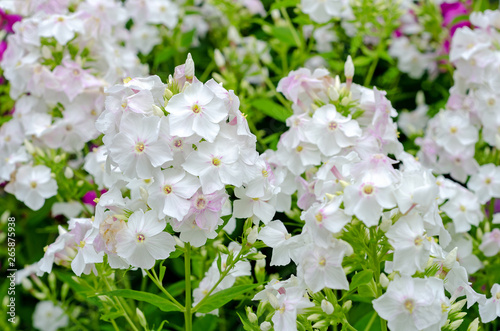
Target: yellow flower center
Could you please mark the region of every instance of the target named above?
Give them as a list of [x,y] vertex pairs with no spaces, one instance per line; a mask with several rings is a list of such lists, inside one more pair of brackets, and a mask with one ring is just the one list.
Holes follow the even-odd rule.
[[325,258],[323,258],[319,261],[319,265],[323,266],[327,263],[326,262]]
[[136,238],[138,243],[141,243],[145,241],[145,236],[142,234],[138,234]]
[[322,214],[321,213],[317,213],[315,216],[315,217],[318,222],[322,222],[323,218]]
[[262,170],[262,173],[263,177],[268,177],[268,173],[267,170],[263,169],[265,170]]
[[196,204],[196,208],[200,210],[206,209],[205,208],[207,204],[207,202],[205,198],[206,197],[201,196],[197,198]]
[[416,238],[415,238],[414,242],[415,246],[419,246],[422,245],[423,239],[419,236]]
[[373,193],[374,189],[372,185],[365,185],[363,188],[363,192],[367,195],[371,195]]
[[144,151],[145,147],[144,143],[140,142],[138,142],[135,147],[135,149],[138,153],[142,153]]
[[183,144],[183,143],[182,139],[178,139],[174,141],[174,146],[177,148],[181,148]]
[[30,185],[34,190],[37,186],[37,182],[33,181],[30,183]]
[[492,180],[489,176],[488,178],[485,179],[485,184],[488,184],[486,185],[491,184]]
[[461,212],[466,212],[466,207],[462,205],[461,204],[459,208]]
[[328,129],[332,131],[335,131],[333,130],[337,129],[338,125],[336,122],[333,121],[328,124]]
[[192,106],[192,111],[196,114],[200,113],[201,111],[201,109],[198,104],[196,104]]
[[221,160],[217,158],[213,158],[212,160],[212,164],[215,166],[219,166],[221,164]]
[[172,187],[169,185],[165,185],[163,189],[164,193],[167,195],[171,193],[172,191]]
[[450,128],[450,132],[453,134],[457,132],[458,131],[457,127],[454,126]]
[[498,292],[497,292],[495,296],[497,300],[500,300],[500,291]]
[[409,299],[407,299],[406,301],[405,299],[404,305],[405,309],[409,311],[411,315],[412,311],[413,313],[414,308],[414,304],[413,300]]
[[299,145],[299,146],[296,147],[296,151],[299,152],[301,152],[303,149],[303,147]]

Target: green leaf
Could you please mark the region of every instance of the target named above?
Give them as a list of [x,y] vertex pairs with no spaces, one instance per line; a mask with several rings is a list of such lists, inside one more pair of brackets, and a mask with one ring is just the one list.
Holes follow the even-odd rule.
[[205,299],[203,304],[195,311],[201,313],[208,313],[223,306],[231,300],[252,290],[262,284],[252,284],[248,285],[244,285],[236,286],[223,290],[212,295]]
[[101,295],[105,295],[122,297],[131,299],[139,301],[143,301],[151,304],[157,307],[161,310],[165,312],[174,311],[182,311],[180,308],[167,299],[150,293],[125,289],[117,290],[101,293]]
[[169,60],[176,52],[177,51],[173,48],[164,48],[164,49],[160,51],[155,55],[154,60],[154,67],[156,67],[160,64]]
[[371,270],[364,270],[355,274],[352,279],[350,285],[349,290],[353,290],[362,285],[366,284],[370,282],[373,276],[373,271]]
[[100,316],[100,319],[105,321],[108,322],[111,320],[113,320],[122,316],[123,316],[123,312],[117,311],[113,311],[104,314]]
[[272,35],[279,40],[284,43],[290,46],[298,46],[295,39],[294,38],[291,30],[287,27],[279,27],[273,26],[272,29]]
[[181,39],[181,43],[180,41],[181,47],[189,47],[191,44],[192,43],[195,31],[195,29],[194,29],[190,31],[183,34],[182,33]]
[[257,99],[252,101],[250,104],[258,110],[271,117],[282,122],[286,122],[287,118],[292,115],[292,111],[287,109],[284,107],[271,100],[262,98],[263,99]]
[[357,56],[353,61],[354,66],[357,67],[363,67],[369,65],[373,60],[372,58],[365,56]]
[[298,0],[283,0],[285,1],[274,2],[272,5],[270,10],[279,9],[281,8],[296,7],[299,2]]

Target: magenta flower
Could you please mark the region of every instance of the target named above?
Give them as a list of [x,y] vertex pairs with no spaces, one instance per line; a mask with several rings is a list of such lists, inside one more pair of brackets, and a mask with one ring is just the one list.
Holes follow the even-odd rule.
[[0,30],[5,30],[9,33],[13,33],[13,25],[17,22],[22,20],[22,16],[18,15],[13,15],[5,13],[1,8],[0,11]]

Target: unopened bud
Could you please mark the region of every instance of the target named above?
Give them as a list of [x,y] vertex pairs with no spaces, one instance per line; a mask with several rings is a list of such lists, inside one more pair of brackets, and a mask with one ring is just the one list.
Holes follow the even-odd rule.
[[325,314],[329,315],[333,313],[334,311],[334,307],[331,302],[327,301],[328,300],[323,299],[321,303],[321,308]]
[[179,239],[179,237],[175,236],[174,235],[174,239],[176,243],[176,245],[182,248],[184,248],[184,242]]
[[379,227],[384,233],[388,231],[392,225],[392,220],[390,219],[384,218],[386,219],[382,219],[382,221]]
[[353,301],[349,300],[347,301],[342,305],[342,309],[346,312],[348,312],[352,307],[352,302]]
[[82,187],[84,185],[84,181],[82,180],[80,180],[76,183],[77,187]]
[[485,232],[483,233],[487,233],[491,232],[491,227],[489,222],[485,222],[483,231]]
[[46,295],[46,294],[41,292],[35,291],[34,291],[31,293],[36,299],[41,300],[45,300],[47,296]]
[[30,291],[33,287],[32,282],[30,280],[26,278],[22,278],[21,281],[22,286],[26,291]]
[[173,92],[169,89],[167,89],[169,88],[165,89],[164,96],[168,101],[173,95]]
[[254,324],[254,323],[258,322],[258,318],[256,314],[250,311],[251,312],[247,312],[247,316],[250,322],[250,323]]
[[383,288],[387,288],[387,285],[388,287],[390,281],[389,280],[387,276],[386,277],[385,273],[381,273],[380,276],[380,280],[379,278],[380,283]]
[[443,263],[443,268],[446,270],[451,270],[453,266],[456,262],[457,256],[457,252],[458,248],[456,246],[453,250],[448,253]]
[[339,94],[337,90],[337,89],[332,86],[331,85],[328,89],[328,95],[331,101],[335,102],[336,101],[339,99]]
[[156,105],[153,104],[152,106],[153,114],[156,116],[163,117],[164,115],[164,114],[161,108]]
[[147,329],[147,322],[144,313],[138,308],[136,308],[136,312],[139,322],[144,329]]
[[35,147],[35,153],[42,157],[45,157],[45,153],[44,152],[40,147]]
[[64,171],[64,176],[68,179],[72,178],[74,176],[74,172],[73,171],[70,167],[66,167]]
[[188,53],[186,61],[184,70],[186,79],[191,82],[194,77],[195,73],[195,66],[190,53]]
[[312,325],[312,328],[315,329],[319,329],[325,327],[329,325],[329,321],[325,320],[322,320]]
[[467,331],[478,331],[479,327],[479,318],[477,318],[473,320],[470,324],[467,329]]
[[62,158],[60,155],[56,155],[54,158],[54,162],[57,163],[61,162]]
[[265,322],[261,323],[260,328],[261,331],[269,331],[272,327],[271,323],[267,321],[263,321]]
[[482,229],[479,227],[478,226],[476,233],[476,238],[481,241],[482,241],[483,233]]
[[315,321],[319,319],[320,317],[321,319],[321,315],[319,314],[312,314],[306,318],[308,319],[306,320],[311,321]]
[[226,63],[225,64],[225,59],[223,55],[220,51],[219,49],[215,49],[214,52],[214,58],[216,65],[220,68],[224,68]]
[[451,314],[452,313],[460,311],[464,306],[467,301],[467,299],[464,299],[457,302],[452,305],[451,305],[449,313]]
[[418,91],[416,95],[416,105],[418,106],[425,105],[425,96],[423,92],[424,91]]
[[217,249],[221,252],[225,254],[229,254],[229,251],[227,247],[222,244],[218,244],[220,245],[217,245]]
[[254,227],[253,227],[248,235],[247,239],[248,243],[253,245],[256,242],[258,234],[258,227],[256,226]]
[[268,292],[267,295],[270,305],[275,309],[279,309],[280,307],[279,301],[278,301],[277,297],[273,294]]
[[454,330],[458,329],[463,322],[463,319],[458,319],[460,320],[456,320],[451,323],[450,322],[449,328],[450,330]]
[[24,145],[26,149],[26,151],[30,154],[34,154],[35,152],[35,148],[31,142],[25,139],[24,141]]
[[43,45],[41,49],[42,57],[46,59],[51,59],[52,57],[52,53],[48,46],[47,45]]
[[354,65],[351,56],[349,55],[345,63],[344,74],[345,72],[345,77],[348,79],[352,79],[354,75]]
[[139,188],[141,197],[143,201],[147,202],[148,200],[149,194],[147,190],[143,187],[142,186]]

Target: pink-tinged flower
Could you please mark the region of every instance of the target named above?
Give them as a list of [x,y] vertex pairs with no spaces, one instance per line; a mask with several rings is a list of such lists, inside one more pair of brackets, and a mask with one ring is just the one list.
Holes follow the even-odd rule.
[[228,111],[223,100],[219,98],[206,86],[200,82],[196,81],[186,88],[183,92],[173,96],[167,104],[166,111],[170,113],[169,118],[170,128],[171,134],[181,137],[188,137],[196,133],[203,138],[212,143],[221,129],[218,123],[228,116]]
[[241,171],[237,162],[239,154],[237,146],[230,140],[220,138],[213,143],[203,142],[199,144],[197,151],[190,154],[183,165],[183,168],[192,175],[199,176],[203,192],[209,194],[224,188],[226,184],[238,186],[242,185],[242,176]]
[[132,266],[150,270],[154,265],[156,260],[165,259],[175,250],[175,240],[171,235],[163,231],[166,226],[165,220],[158,220],[155,212],[151,210],[145,213],[141,209],[131,215],[127,223],[127,227],[117,233],[116,244],[116,251],[118,255],[128,261]]
[[329,156],[335,155],[341,151],[341,149],[355,144],[357,138],[360,137],[362,132],[357,122],[349,117],[345,117],[337,112],[335,106],[330,104],[320,108],[315,111],[311,122],[306,125],[304,132],[309,141],[317,145],[319,149],[324,155]]
[[331,241],[332,234],[340,232],[351,219],[351,217],[346,215],[343,210],[339,208],[342,201],[339,197],[326,203],[317,203],[315,204],[301,215],[301,219],[305,220],[306,224],[305,226],[317,240],[317,244],[321,246],[327,246]]
[[24,165],[18,169],[15,180],[10,182],[5,189],[6,191],[15,195],[17,199],[25,203],[30,208],[33,210],[38,210],[44,205],[45,200],[57,194],[57,183],[51,176],[51,172],[49,168],[43,165],[39,165],[32,167],[28,165]]
[[297,272],[299,276],[302,276],[305,282],[314,294],[324,288],[349,290],[349,285],[345,273],[342,268],[342,261],[348,247],[345,243],[337,240],[327,248],[317,246],[312,244],[305,248],[299,261]]
[[[92,75],[86,70],[82,69],[80,64],[67,60],[63,60],[62,65],[57,66],[53,71],[53,75],[59,82],[59,88],[65,93],[71,103],[80,93],[82,93],[87,88],[92,88],[102,86],[103,82],[101,82]],[[71,85],[67,83],[71,81]]]
[[298,105],[305,112],[315,99],[328,100],[327,89],[331,80],[326,69],[316,69],[313,73],[308,69],[302,68],[295,71],[290,72],[287,77],[281,79],[277,87],[277,92],[283,93],[287,99]]
[[494,256],[500,251],[500,231],[497,227],[490,232],[484,234],[483,236],[481,246],[480,244],[479,249],[483,252],[485,256],[489,257]]
[[487,323],[492,321],[499,317],[500,317],[500,285],[497,283],[491,287],[491,293],[492,297],[486,300],[485,303],[479,303],[479,311],[482,323]]
[[262,240],[265,244],[273,249],[270,265],[278,265],[283,266],[289,264],[292,256],[292,251],[302,246],[299,237],[293,237],[288,232],[286,228],[281,221],[275,220],[267,224],[258,234],[257,239]]
[[[94,241],[99,232],[99,230],[93,227],[90,219],[74,219],[70,221],[70,228],[72,233],[75,232],[75,238],[77,254],[76,255],[71,263],[72,271],[79,277],[82,273],[89,274],[91,270],[95,269],[94,263],[103,263],[104,251],[97,253],[94,245]],[[76,231],[72,231],[76,227],[82,227]]]
[[290,287],[285,290],[283,288],[283,293],[277,298],[276,303],[277,305],[273,307],[276,311],[272,319],[274,326],[274,330],[279,331],[297,331],[297,314],[301,312],[305,308],[313,307],[314,304],[304,297],[305,290],[299,287]]
[[[425,329],[441,322],[443,313],[442,306],[447,300],[444,294],[443,280],[436,278],[412,278],[408,276],[404,276],[389,283],[386,293],[372,301],[374,309],[380,317],[388,321],[389,330],[399,330],[416,331]],[[438,324],[436,329],[440,329]]]
[[75,254],[74,248],[76,245],[74,238],[74,234],[69,232],[60,226],[58,228],[59,232],[59,236],[56,238],[55,242],[47,246],[45,250],[44,257],[38,262],[39,270],[37,273],[37,276],[43,276],[44,272],[51,273],[54,262],[60,264],[69,265],[69,261],[71,261]]
[[[0,61],[2,61],[3,57],[4,54],[7,48],[7,46],[8,46],[6,41],[2,40],[1,42],[0,40]],[[3,82],[0,83],[3,84]]]
[[157,211],[160,218],[167,216],[173,217],[180,221],[186,216],[190,208],[191,204],[189,200],[200,186],[199,179],[193,176],[181,169],[170,168],[165,170],[157,172],[154,177],[154,182],[148,189],[149,196],[148,203],[153,210]]
[[173,159],[171,150],[166,141],[158,139],[160,118],[155,116],[149,117],[133,113],[126,113],[123,117],[120,126],[120,131],[113,139],[109,147],[111,158],[118,165],[125,175],[131,178],[137,177],[144,179],[152,177],[154,169]]

